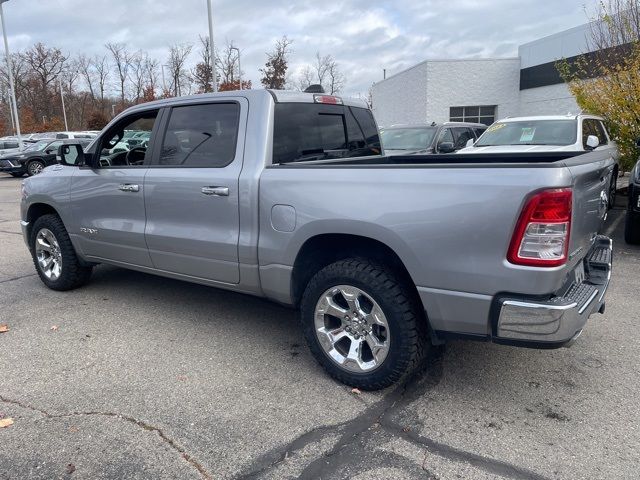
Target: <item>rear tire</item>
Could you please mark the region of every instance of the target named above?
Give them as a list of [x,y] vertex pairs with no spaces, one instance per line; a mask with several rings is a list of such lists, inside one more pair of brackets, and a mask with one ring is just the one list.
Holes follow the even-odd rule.
[[377,390],[391,385],[414,371],[422,362],[430,346],[427,326],[422,307],[408,284],[392,268],[364,258],[349,258],[331,264],[316,273],[309,282],[302,297],[300,313],[303,332],[310,349],[316,359],[333,378],[350,386],[366,390]]
[[27,172],[28,176],[33,176],[39,174],[45,167],[45,163],[41,160],[31,160],[27,165]]
[[43,283],[52,290],[63,291],[74,289],[86,284],[89,280],[92,272],[92,267],[81,265],[75,251],[68,234],[61,219],[54,214],[40,216],[34,223],[29,244],[36,270]]
[[640,215],[634,212],[629,208],[626,213],[625,226],[625,239],[626,243],[634,245],[640,244]]

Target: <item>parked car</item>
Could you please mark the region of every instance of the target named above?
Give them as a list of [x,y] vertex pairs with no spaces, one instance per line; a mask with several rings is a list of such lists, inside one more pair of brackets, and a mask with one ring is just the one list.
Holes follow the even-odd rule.
[[0,156],[12,153],[19,152],[19,143],[17,138],[11,137],[0,138]]
[[468,141],[477,139],[487,128],[485,124],[460,122],[447,122],[440,124],[434,123],[429,124],[397,125],[381,129],[380,134],[385,154],[390,155],[425,154],[434,153],[451,153],[465,147]]
[[640,159],[634,167],[630,174],[628,193],[628,202],[625,223],[625,241],[630,244],[640,244]]
[[594,150],[607,152],[615,162],[615,167],[610,182],[608,194],[608,204],[610,209],[615,205],[617,180],[619,171],[619,153],[615,141],[610,137],[603,118],[593,115],[580,114],[576,115],[516,117],[503,119],[491,125],[481,137],[475,142],[469,142],[467,147],[457,153],[477,153],[484,154],[530,152],[551,152],[574,151],[584,152]]
[[[132,107],[116,117],[86,150],[71,141],[59,148],[60,164],[22,182],[21,227],[40,279],[52,290],[69,290],[87,283],[96,264],[103,263],[264,297],[300,309],[301,326],[313,355],[334,378],[358,388],[380,389],[397,381],[420,365],[430,346],[450,338],[467,338],[537,348],[556,348],[576,340],[591,314],[603,310],[611,265],[611,240],[597,235],[606,214],[606,185],[615,163],[605,151],[534,154],[440,155],[436,164],[431,155],[382,156],[374,118],[364,102],[329,95],[256,89],[166,99]],[[152,131],[148,148],[140,147],[105,158],[101,153],[119,142],[127,129]]]
[[96,137],[96,134],[84,132],[56,132],[54,138],[59,139],[92,139]]
[[56,158],[58,147],[63,144],[71,142],[76,143],[80,142],[81,146],[90,143],[86,140],[41,140],[28,146],[21,152],[0,156],[0,172],[8,173],[15,177],[20,177],[27,173],[30,176],[38,174],[46,167],[57,163]]

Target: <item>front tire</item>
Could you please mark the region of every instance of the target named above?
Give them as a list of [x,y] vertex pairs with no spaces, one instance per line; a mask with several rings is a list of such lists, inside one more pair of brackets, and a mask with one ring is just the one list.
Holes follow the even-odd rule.
[[398,274],[387,266],[362,258],[349,258],[329,265],[314,275],[308,284],[301,300],[301,319],[303,332],[310,349],[317,360],[332,377],[345,384],[365,390],[375,390],[384,388],[398,381],[415,370],[425,356],[429,345],[426,321],[418,300]]
[[68,234],[61,219],[56,214],[49,214],[36,219],[31,232],[30,244],[32,256],[37,273],[44,284],[52,290],[63,291],[74,289],[85,284],[89,281],[93,268],[81,265],[75,251]]
[[28,176],[34,176],[42,172],[42,171],[45,167],[44,161],[40,160],[31,160],[27,165],[27,172]]

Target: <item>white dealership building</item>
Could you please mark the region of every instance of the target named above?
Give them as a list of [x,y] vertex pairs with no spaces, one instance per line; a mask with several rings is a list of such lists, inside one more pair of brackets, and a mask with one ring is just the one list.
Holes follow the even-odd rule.
[[513,116],[578,113],[579,109],[567,86],[562,80],[556,69],[556,61],[562,59],[572,60],[581,55],[594,55],[589,46],[590,25],[586,24],[521,45],[518,49],[518,56],[510,58],[464,59],[454,60],[426,60],[406,70],[394,74],[375,84],[372,89],[373,112],[380,126],[388,126],[392,124],[455,121],[473,121],[487,124],[504,117]]

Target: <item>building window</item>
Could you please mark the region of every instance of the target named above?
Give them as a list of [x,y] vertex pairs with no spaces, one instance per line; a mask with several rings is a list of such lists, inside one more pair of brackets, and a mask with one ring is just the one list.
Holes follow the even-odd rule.
[[494,123],[495,119],[496,106],[461,106],[457,107],[450,107],[450,121],[481,123],[487,125]]

